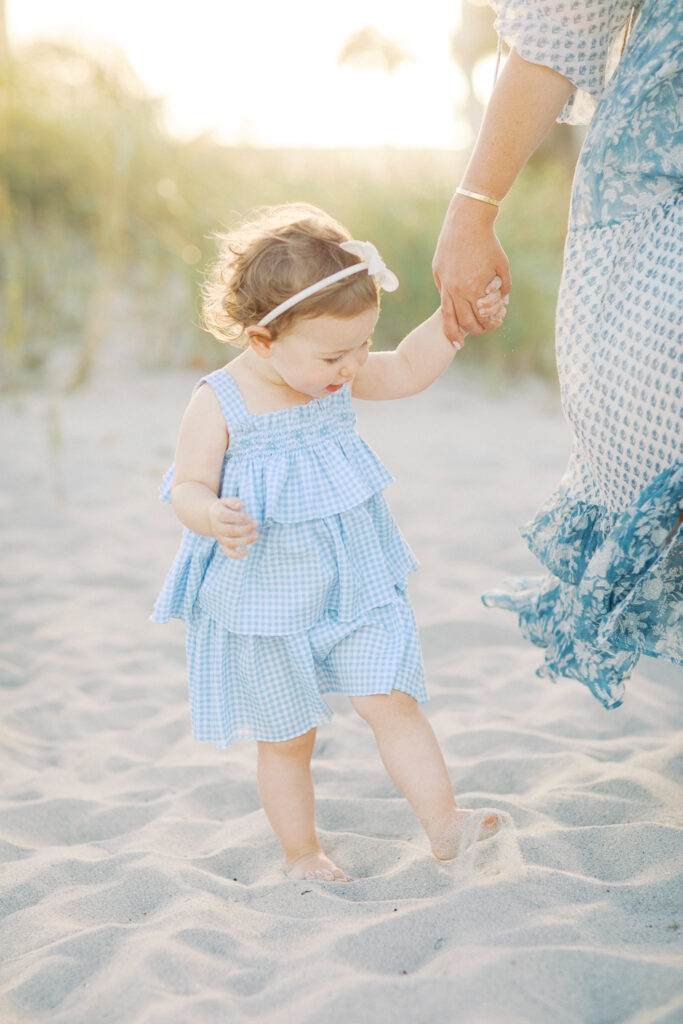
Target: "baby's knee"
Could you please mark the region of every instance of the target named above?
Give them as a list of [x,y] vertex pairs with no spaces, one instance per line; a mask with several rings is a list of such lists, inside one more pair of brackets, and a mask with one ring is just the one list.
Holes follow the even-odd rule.
[[314,746],[316,729],[312,729],[305,733],[287,740],[274,742],[259,741],[258,746],[260,755],[269,756],[293,760],[310,757]]
[[419,707],[415,699],[408,694],[398,690],[392,690],[390,694],[377,694],[351,698],[352,705],[356,711],[371,727],[380,720],[386,720],[388,716],[411,714]]

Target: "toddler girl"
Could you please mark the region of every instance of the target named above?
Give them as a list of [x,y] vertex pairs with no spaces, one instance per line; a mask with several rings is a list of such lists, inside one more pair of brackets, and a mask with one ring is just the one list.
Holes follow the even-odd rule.
[[[317,725],[332,716],[323,694],[332,691],[348,696],[354,709],[372,727],[385,767],[416,813],[439,859],[453,859],[470,812],[457,808],[438,742],[419,705],[427,699],[416,624],[406,594],[407,577],[417,566],[381,495],[392,477],[355,431],[351,398],[392,399],[414,394],[429,386],[451,362],[455,349],[443,334],[440,311],[411,332],[393,352],[367,352],[378,315],[379,289],[394,290],[399,284],[370,243],[351,240],[346,230],[319,209],[302,203],[269,209],[224,238],[221,256],[205,289],[204,326],[219,340],[242,344],[242,354],[197,384],[181,423],[174,465],[161,488],[185,527],[183,542],[155,608],[153,621],[166,622],[172,615],[185,620],[194,737],[226,747],[242,736],[258,742],[258,787],[265,812],[282,846],[289,876],[344,881],[347,875],[324,854],[315,829],[311,758]],[[505,310],[495,279],[482,301],[488,316],[502,321]],[[492,834],[500,827],[500,816],[475,812],[480,839]]]

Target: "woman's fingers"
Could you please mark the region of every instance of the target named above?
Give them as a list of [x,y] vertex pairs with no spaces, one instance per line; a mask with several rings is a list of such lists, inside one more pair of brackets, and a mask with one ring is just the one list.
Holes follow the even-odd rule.
[[494,329],[502,324],[507,313],[508,297],[500,294],[501,279],[495,276],[486,287],[485,295],[471,302],[463,297],[452,293],[442,293],[442,314],[445,333],[452,343],[462,343],[464,334],[481,335],[486,331]]
[[454,302],[457,318],[463,333],[475,335],[481,335],[488,329],[484,318],[479,315],[474,304],[464,297],[459,297]]
[[463,298],[455,298],[450,294],[442,295],[442,312],[445,333],[452,342],[461,341],[465,334],[480,335],[491,329],[493,322],[502,322],[506,311],[506,307],[498,292],[486,297],[486,301],[482,304],[476,300],[472,302]]
[[449,341],[453,344],[462,344],[464,332],[459,322],[450,294],[446,293],[442,293],[442,299],[441,312],[444,332]]

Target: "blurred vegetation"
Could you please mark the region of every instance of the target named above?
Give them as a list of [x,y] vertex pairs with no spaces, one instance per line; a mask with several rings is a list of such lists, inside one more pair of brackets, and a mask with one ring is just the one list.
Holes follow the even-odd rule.
[[[439,298],[431,276],[431,260],[444,212],[462,169],[460,158],[440,151],[298,151],[225,147],[206,137],[181,142],[163,132],[160,104],[146,94],[120,54],[95,55],[46,42],[3,62],[0,86],[0,232],[2,259],[0,287],[0,373],[5,386],[21,387],[28,381],[51,381],[58,388],[78,385],[97,367],[128,363],[143,367],[186,365],[214,367],[230,354],[198,328],[198,290],[202,272],[215,255],[211,232],[235,223],[255,206],[302,199],[319,204],[347,225],[354,236],[373,240],[402,282],[398,292],[386,297],[375,344],[389,347],[436,307]],[[505,328],[468,345],[462,359],[491,373],[530,372],[553,375],[553,320],[572,169],[565,159],[555,159],[552,148],[529,163],[498,218],[499,233],[513,266],[514,294]]]

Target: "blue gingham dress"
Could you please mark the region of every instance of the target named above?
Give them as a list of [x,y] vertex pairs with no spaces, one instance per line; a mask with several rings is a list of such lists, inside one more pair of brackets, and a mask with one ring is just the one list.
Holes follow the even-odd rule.
[[[237,496],[259,527],[259,537],[244,559],[228,559],[215,540],[185,529],[181,546],[156,603],[151,621],[167,622],[171,616],[186,620],[191,713],[195,738],[226,747],[239,737],[278,742],[298,736],[332,716],[323,695],[332,691],[347,695],[388,694],[396,688],[423,702],[427,699],[417,628],[406,594],[407,575],[418,566],[392,517],[382,493],[392,478],[373,451],[356,433],[349,384],[326,397],[297,407],[256,415],[249,414],[232,376],[220,369],[199,382],[213,388],[228,426],[230,440],[223,467],[220,497]],[[173,468],[165,476],[160,496],[170,502]]]

